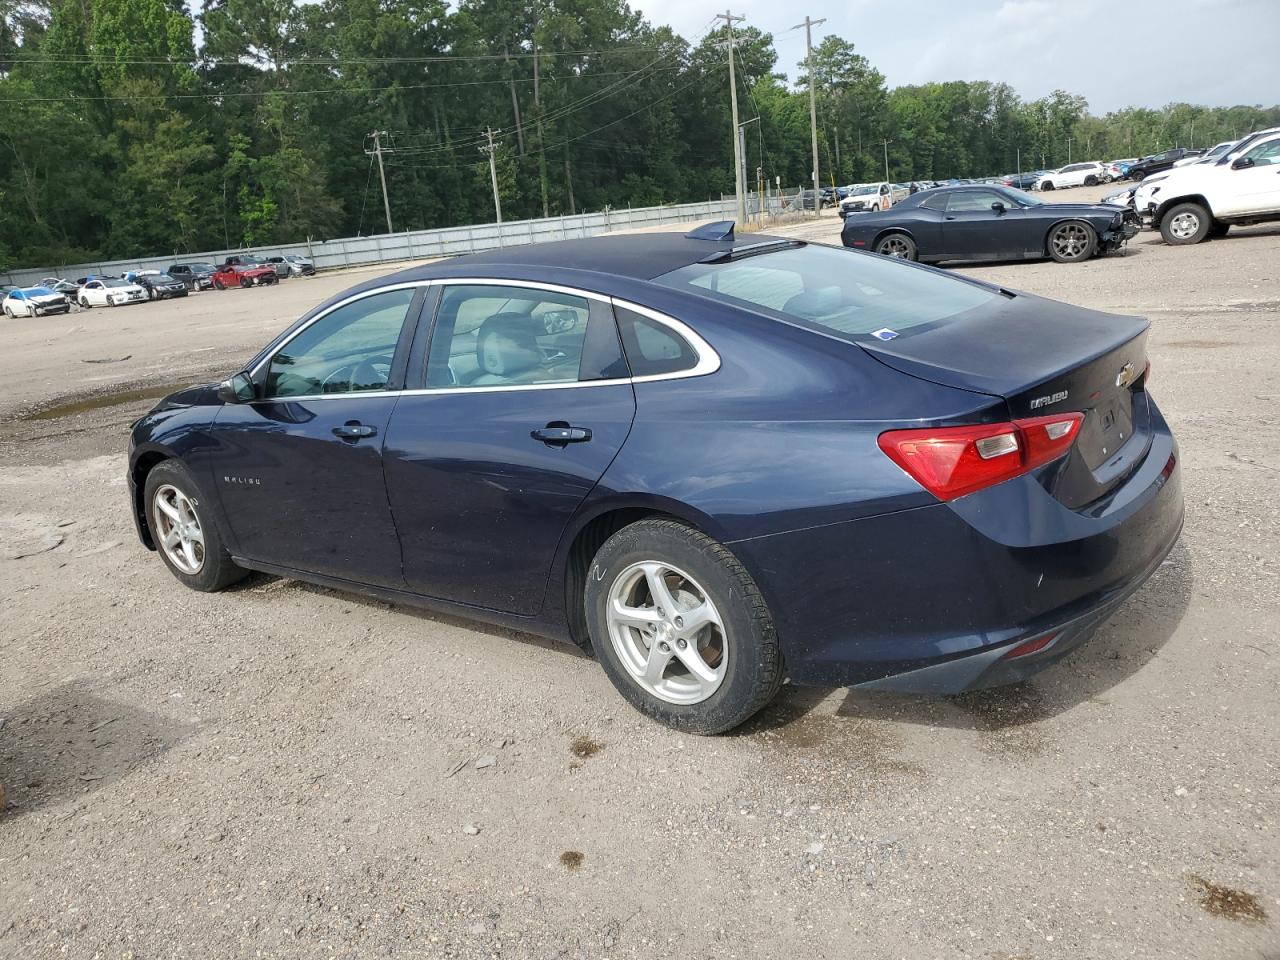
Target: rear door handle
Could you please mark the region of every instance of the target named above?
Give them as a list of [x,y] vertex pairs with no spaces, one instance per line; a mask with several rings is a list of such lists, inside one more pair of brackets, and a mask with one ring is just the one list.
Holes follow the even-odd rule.
[[543,428],[532,430],[530,435],[535,439],[552,446],[564,446],[570,443],[585,442],[591,440],[592,434],[591,429],[574,427],[567,424],[552,423]]
[[345,424],[332,428],[332,433],[344,440],[355,440],[376,436],[377,428],[370,425],[364,425],[356,421],[350,421]]

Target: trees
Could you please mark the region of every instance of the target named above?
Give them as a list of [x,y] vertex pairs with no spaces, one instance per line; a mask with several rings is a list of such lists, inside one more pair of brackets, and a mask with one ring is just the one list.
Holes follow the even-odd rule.
[[[734,190],[724,26],[684,38],[652,24],[618,0],[316,0],[201,0],[194,21],[181,0],[0,0],[0,254],[13,264],[32,265],[340,236],[381,230],[379,187],[364,149],[370,130],[389,131],[386,169],[393,219],[399,230],[481,222],[493,216],[487,161],[478,150],[486,126],[499,129],[498,166],[504,217],[517,218],[711,197]],[[883,178],[885,139],[893,179],[989,175],[1066,163],[1068,144],[1074,160],[1135,156],[1178,144],[1207,145],[1280,120],[1280,108],[1210,109],[1182,103],[1090,116],[1082,99],[1062,90],[1028,104],[1004,83],[938,82],[887,90],[883,76],[851,43],[830,34],[818,40],[813,54],[823,180],[835,184]],[[747,173],[792,187],[807,181],[810,153],[806,73],[780,71],[772,36],[746,24],[736,29],[738,96],[747,131]]]

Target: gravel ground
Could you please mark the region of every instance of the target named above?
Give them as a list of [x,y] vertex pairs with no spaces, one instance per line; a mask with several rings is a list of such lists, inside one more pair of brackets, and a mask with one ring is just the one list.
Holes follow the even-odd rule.
[[[1278,570],[1280,228],[1252,228],[1198,247],[1168,248],[1146,231],[1121,255],[1082,264],[1024,263],[965,268],[971,274],[1075,303],[1150,316],[1155,393],[1181,440],[1188,514],[1184,538],[1159,573],[1072,657],[1022,687],[938,700],[791,687],[749,728],[715,740],[680,736],[631,713],[590,658],[537,639],[259,575],[212,597],[184,590],[133,538],[122,479],[128,423],[148,407],[159,385],[226,371],[307,306],[355,281],[349,273],[34,323],[6,320],[0,404],[0,774],[9,806],[0,816],[0,957],[675,957],[1280,958],[1280,868]],[[833,241],[839,225],[827,218],[785,230]]]

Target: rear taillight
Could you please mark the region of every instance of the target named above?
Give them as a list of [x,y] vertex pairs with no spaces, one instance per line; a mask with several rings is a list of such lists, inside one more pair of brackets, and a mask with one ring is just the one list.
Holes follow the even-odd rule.
[[1065,455],[1076,439],[1083,417],[1083,413],[1067,413],[1003,423],[889,431],[879,436],[879,447],[909,475],[942,501],[952,500],[1019,476]]

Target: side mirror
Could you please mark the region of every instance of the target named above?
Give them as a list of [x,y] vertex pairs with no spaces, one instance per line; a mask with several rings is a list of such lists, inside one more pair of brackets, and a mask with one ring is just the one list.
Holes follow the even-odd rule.
[[996,201],[991,204],[991,210],[998,214],[1002,214],[1006,211],[1006,207],[1004,203],[1000,201]]
[[247,373],[241,372],[220,383],[217,389],[217,397],[224,402],[234,404],[250,402],[256,398],[256,388],[254,383]]
[[1255,166],[1255,162],[1252,158],[1246,157],[1241,157],[1232,162],[1232,169],[1237,170],[1250,168]]

